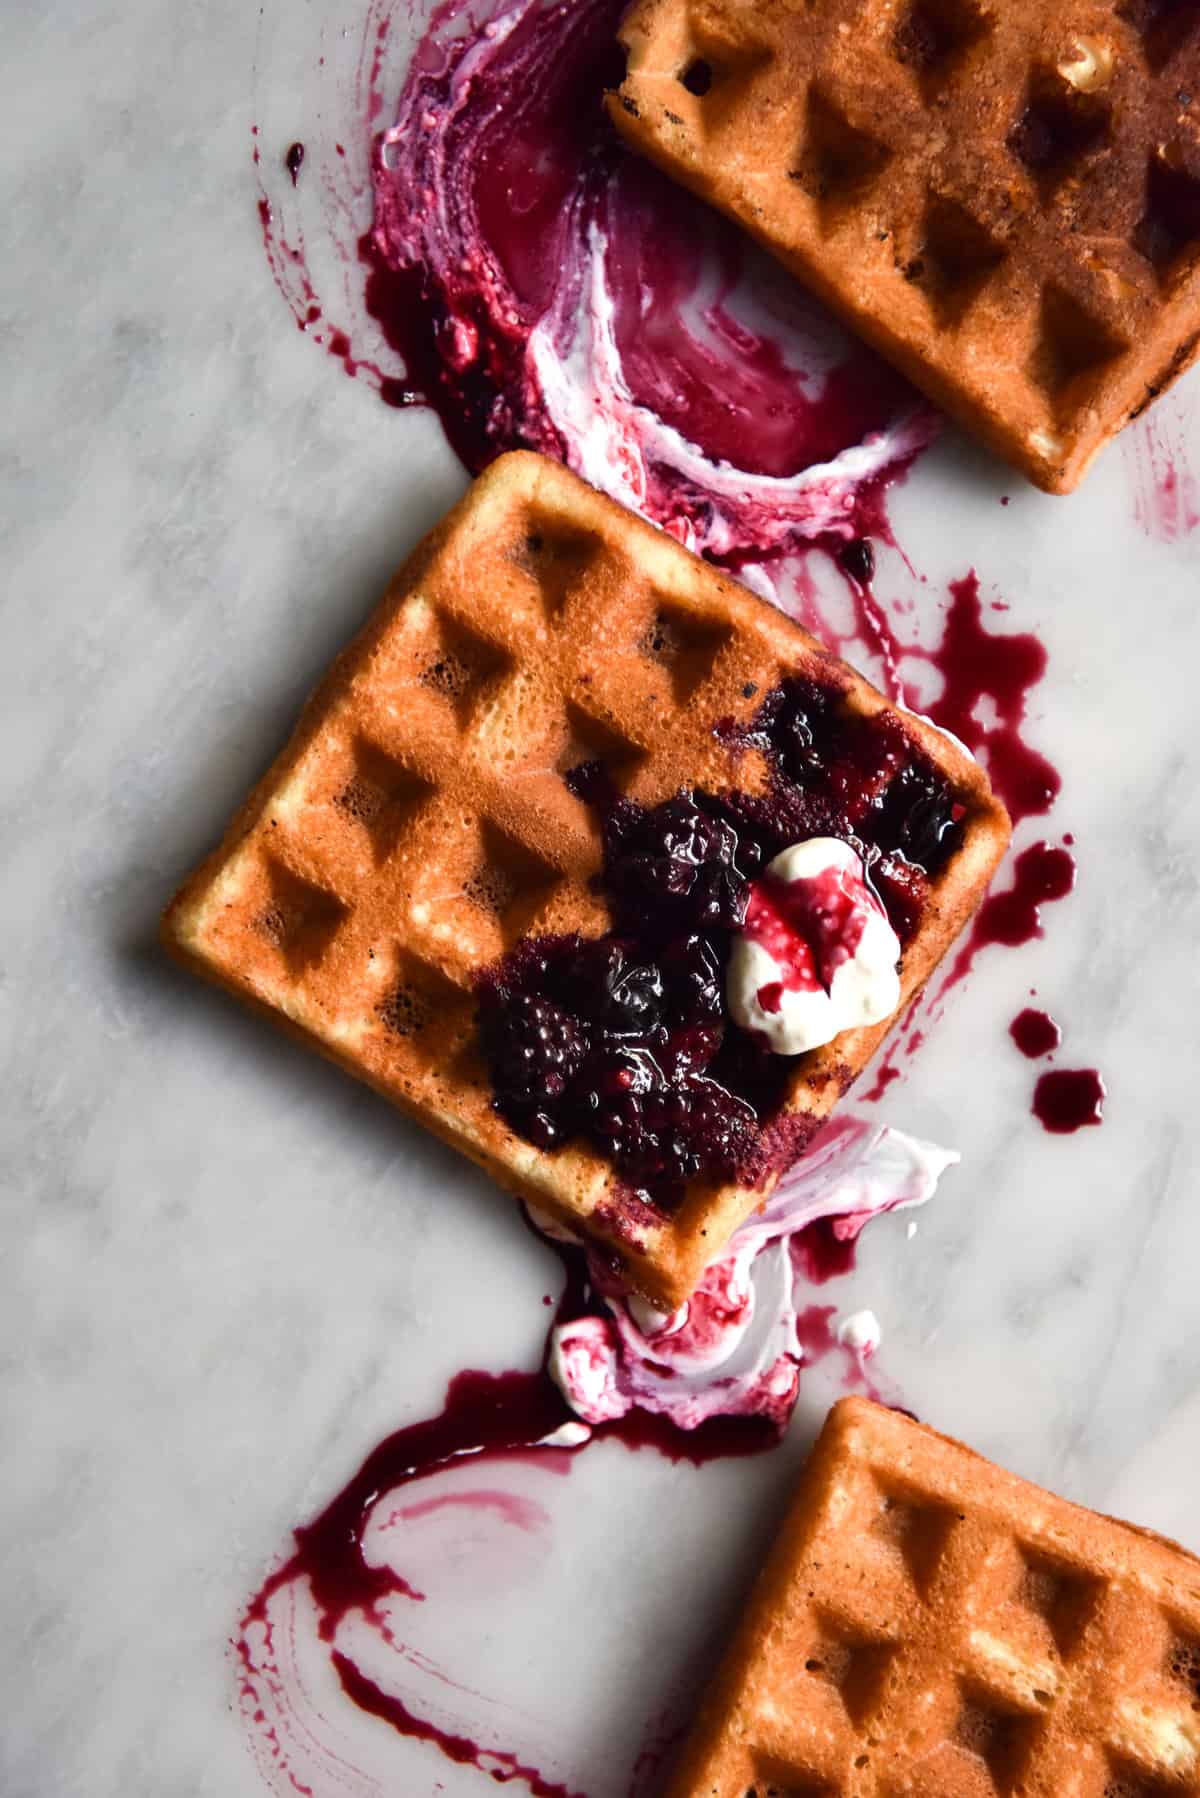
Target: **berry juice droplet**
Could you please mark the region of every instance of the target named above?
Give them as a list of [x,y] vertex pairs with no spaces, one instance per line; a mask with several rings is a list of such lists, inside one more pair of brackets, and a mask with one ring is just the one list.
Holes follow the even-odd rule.
[[305,159],[306,152],[303,142],[294,142],[287,151],[285,157],[285,166],[290,177],[293,187],[296,187]]
[[1047,1131],[1054,1134],[1071,1134],[1083,1127],[1102,1124],[1106,1089],[1099,1072],[1094,1069],[1079,1070],[1057,1070],[1041,1075],[1035,1088],[1032,1111]]
[[1010,1026],[1010,1034],[1013,1041],[1022,1054],[1031,1059],[1037,1059],[1050,1053],[1061,1045],[1062,1031],[1056,1021],[1047,1014],[1032,1008],[1026,1008],[1015,1018]]

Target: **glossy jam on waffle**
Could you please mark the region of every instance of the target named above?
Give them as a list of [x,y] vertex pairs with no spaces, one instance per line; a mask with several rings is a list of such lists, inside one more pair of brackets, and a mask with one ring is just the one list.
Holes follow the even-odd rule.
[[676,178],[738,221],[942,407],[1050,492],[1070,492],[1100,448],[1192,363],[1200,346],[1200,10],[1192,0],[1079,0],[1044,7],[1017,0],[826,0],[763,5],[744,0],[637,0],[620,29],[630,62],[611,114],[628,139]]
[[1200,1561],[1170,1542],[1068,1503],[1005,1472],[954,1441],[863,1398],[835,1405],[802,1478],[800,1490],[668,1790],[668,1798],[1178,1798],[1200,1795]]
[[723,956],[746,878],[782,844],[825,831],[857,842],[902,943],[902,998],[918,990],[971,915],[1007,842],[1007,818],[976,763],[938,731],[892,705],[787,618],[546,459],[521,452],[498,460],[400,572],[378,612],[311,699],[292,739],[166,914],[165,939],[192,967],[262,1007],[482,1165],[503,1185],[612,1247],[634,1288],[675,1306],[860,1072],[888,1025],[857,1030],[791,1061],[764,1055],[719,1015]]

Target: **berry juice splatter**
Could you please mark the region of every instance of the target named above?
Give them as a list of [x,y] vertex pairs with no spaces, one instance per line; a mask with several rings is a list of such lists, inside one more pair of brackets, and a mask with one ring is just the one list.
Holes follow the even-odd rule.
[[1030,1059],[1039,1059],[1053,1052],[1062,1043],[1062,1031],[1056,1021],[1045,1012],[1032,1008],[1024,1008],[1010,1024],[1010,1035],[1014,1043],[1023,1055]]
[[1053,1134],[1071,1134],[1084,1127],[1100,1125],[1103,1121],[1103,1107],[1107,1095],[1104,1081],[1096,1069],[1054,1070],[1041,1076],[1035,1088],[1032,1112],[1046,1130]]
[[1184,404],[1176,394],[1167,395],[1121,436],[1122,452],[1130,472],[1136,520],[1148,537],[1163,543],[1175,543],[1200,525],[1200,476],[1195,465],[1195,431]]

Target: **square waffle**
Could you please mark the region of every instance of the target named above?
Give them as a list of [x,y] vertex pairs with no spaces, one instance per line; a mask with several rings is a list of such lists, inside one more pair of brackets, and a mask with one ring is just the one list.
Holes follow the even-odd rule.
[[1074,1506],[1009,1474],[959,1444],[862,1398],[835,1405],[803,1476],[799,1493],[668,1791],[669,1798],[1180,1798],[1200,1793],[1200,1561],[1169,1541]]
[[[653,806],[682,788],[763,787],[761,757],[726,747],[713,724],[753,716],[753,698],[796,671],[844,684],[843,707],[903,720],[904,737],[950,784],[962,813],[958,846],[935,877],[901,962],[903,1002],[919,989],[973,911],[1008,840],[1008,819],[978,766],[943,734],[896,708],[787,618],[548,459],[520,452],[496,461],[400,571],[378,611],[310,699],[291,740],[234,818],[222,844],[187,882],[164,916],[165,942],[192,967],[271,1014],[481,1165],[505,1187],[614,1247],[633,1286],[660,1304],[679,1304],[740,1221],[763,1200],[766,1187],[691,1186],[674,1213],[629,1201],[610,1161],[576,1143],[545,1153],[512,1132],[497,1114],[477,1037],[475,988],[480,972],[528,936],[604,932],[608,915],[591,884],[603,861],[597,820],[566,786],[563,772],[596,757],[631,799]],[[796,1061],[783,1113],[815,1127],[866,1063],[888,1025],[851,1031]]]
[[1200,8],[1191,0],[1075,0],[1053,5],[1007,0],[637,0],[620,28],[629,71],[609,110],[625,137],[674,177],[736,220],[946,411],[1049,492],[1073,490],[1099,449],[1192,363],[1200,346]]

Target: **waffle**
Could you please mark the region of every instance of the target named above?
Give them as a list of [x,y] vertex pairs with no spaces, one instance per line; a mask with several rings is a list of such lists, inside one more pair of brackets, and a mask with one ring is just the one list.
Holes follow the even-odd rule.
[[847,0],[637,0],[620,29],[629,71],[609,110],[625,137],[677,179],[736,220],[937,403],[1040,486],[1054,493],[1073,490],[1098,450],[1193,362],[1200,344],[1200,9],[1190,0]]
[[[788,619],[547,459],[519,452],[496,461],[400,571],[378,611],[310,699],[292,739],[235,817],[220,847],[187,882],[164,917],[165,942],[196,970],[252,1002],[387,1096],[522,1197],[613,1246],[633,1287],[659,1303],[679,1304],[740,1221],[764,1199],[764,1188],[693,1186],[675,1213],[627,1203],[611,1163],[578,1145],[544,1153],[511,1132],[496,1113],[476,1038],[474,984],[480,971],[528,935],[603,932],[608,915],[589,883],[603,861],[595,817],[566,786],[562,772],[596,756],[632,798],[653,805],[686,786],[762,788],[766,776],[756,751],[737,756],[713,734],[714,720],[752,717],[755,699],[790,671],[846,679],[848,707],[896,716],[895,708]],[[921,986],[974,909],[1007,840],[1007,818],[977,765],[942,734],[903,713],[907,736],[950,781],[965,810],[960,846],[937,877],[900,967],[905,1001]],[[851,1031],[798,1061],[784,1110],[822,1119],[869,1058],[888,1026]]]
[[1200,1793],[1200,1561],[1171,1542],[1067,1503],[1003,1471],[949,1438],[863,1399],[849,1397],[834,1407],[802,1479],[801,1488],[668,1792],[668,1798],[1179,1798]]

